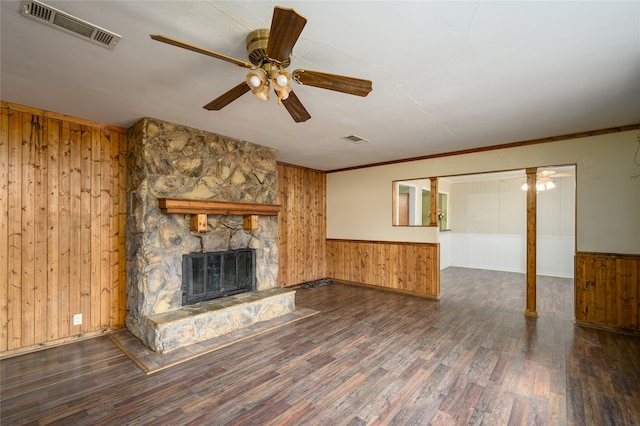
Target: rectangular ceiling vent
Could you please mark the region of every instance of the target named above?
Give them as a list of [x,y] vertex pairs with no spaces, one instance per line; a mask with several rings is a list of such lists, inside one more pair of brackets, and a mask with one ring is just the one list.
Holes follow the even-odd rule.
[[343,137],[343,139],[347,140],[354,144],[360,144],[369,142],[370,141],[366,139],[356,135],[351,135]]
[[121,38],[121,36],[63,12],[50,6],[44,4],[36,0],[22,0],[21,9],[21,15],[56,28],[106,48],[113,49]]

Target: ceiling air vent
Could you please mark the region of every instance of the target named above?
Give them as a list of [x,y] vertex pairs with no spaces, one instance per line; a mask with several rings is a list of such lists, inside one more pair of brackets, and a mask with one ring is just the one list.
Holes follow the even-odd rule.
[[56,28],[106,48],[113,49],[122,36],[106,30],[47,5],[35,0],[23,0],[21,6],[21,13],[22,15]]
[[354,144],[360,144],[369,142],[370,141],[366,139],[356,135],[351,135],[343,137],[343,139],[347,140]]

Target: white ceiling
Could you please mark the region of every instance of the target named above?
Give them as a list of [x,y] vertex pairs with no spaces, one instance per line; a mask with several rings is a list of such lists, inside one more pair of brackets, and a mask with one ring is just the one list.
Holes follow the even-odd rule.
[[[474,2],[396,1],[257,1],[43,1],[49,5],[123,36],[121,42],[111,51],[21,16],[19,1],[1,0],[1,100],[128,128],[142,117],[153,117],[277,148],[279,161],[324,170],[334,169],[640,123],[640,1],[569,2],[481,1]],[[365,98],[294,84],[294,90],[313,118],[297,124],[273,96],[266,104],[248,93],[220,111],[207,111],[201,107],[245,79],[246,70],[220,60],[151,40],[148,34],[160,34],[246,61],[245,37],[251,30],[269,27],[275,5],[294,8],[309,20],[294,48],[291,66],[373,80],[373,91]],[[355,145],[341,138],[355,133],[371,142]]]

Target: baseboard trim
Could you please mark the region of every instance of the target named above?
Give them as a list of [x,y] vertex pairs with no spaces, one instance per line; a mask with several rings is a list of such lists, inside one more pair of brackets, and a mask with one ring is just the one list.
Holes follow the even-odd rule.
[[64,345],[73,342],[90,339],[104,335],[107,335],[113,332],[122,329],[120,328],[106,328],[100,330],[67,337],[62,339],[19,348],[12,350],[5,351],[0,353],[0,360],[10,358],[16,356]]
[[640,336],[640,331],[636,330],[610,326],[601,324],[587,322],[579,320],[575,320],[575,325],[582,327],[594,329],[622,334],[630,335],[635,336]]
[[359,287],[363,287],[371,289],[379,290],[387,292],[408,295],[427,299],[434,300],[439,300],[439,297],[431,295],[403,290],[386,287],[363,283],[341,280],[332,278],[328,278],[337,284],[341,284]]

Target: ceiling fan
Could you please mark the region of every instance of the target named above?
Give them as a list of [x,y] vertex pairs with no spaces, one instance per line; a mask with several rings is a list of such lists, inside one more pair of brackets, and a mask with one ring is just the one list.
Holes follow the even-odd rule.
[[261,100],[269,100],[269,88],[272,86],[278,98],[278,102],[283,104],[295,122],[304,122],[311,117],[299,99],[291,89],[291,81],[301,84],[364,97],[372,90],[372,82],[368,80],[302,69],[296,69],[290,74],[285,70],[290,64],[292,49],[308,20],[292,9],[275,6],[270,29],[260,29],[252,31],[246,39],[249,62],[205,49],[162,35],[149,35],[152,39],[226,61],[250,70],[244,81],[221,95],[204,106],[208,110],[219,110],[249,91]]
[[[552,178],[557,178],[562,177],[573,176],[576,174],[569,172],[562,172],[558,173],[553,170],[542,170],[536,173],[536,188],[537,192],[552,189],[556,186]],[[522,190],[526,191],[528,188],[528,184],[524,183],[521,188]]]

